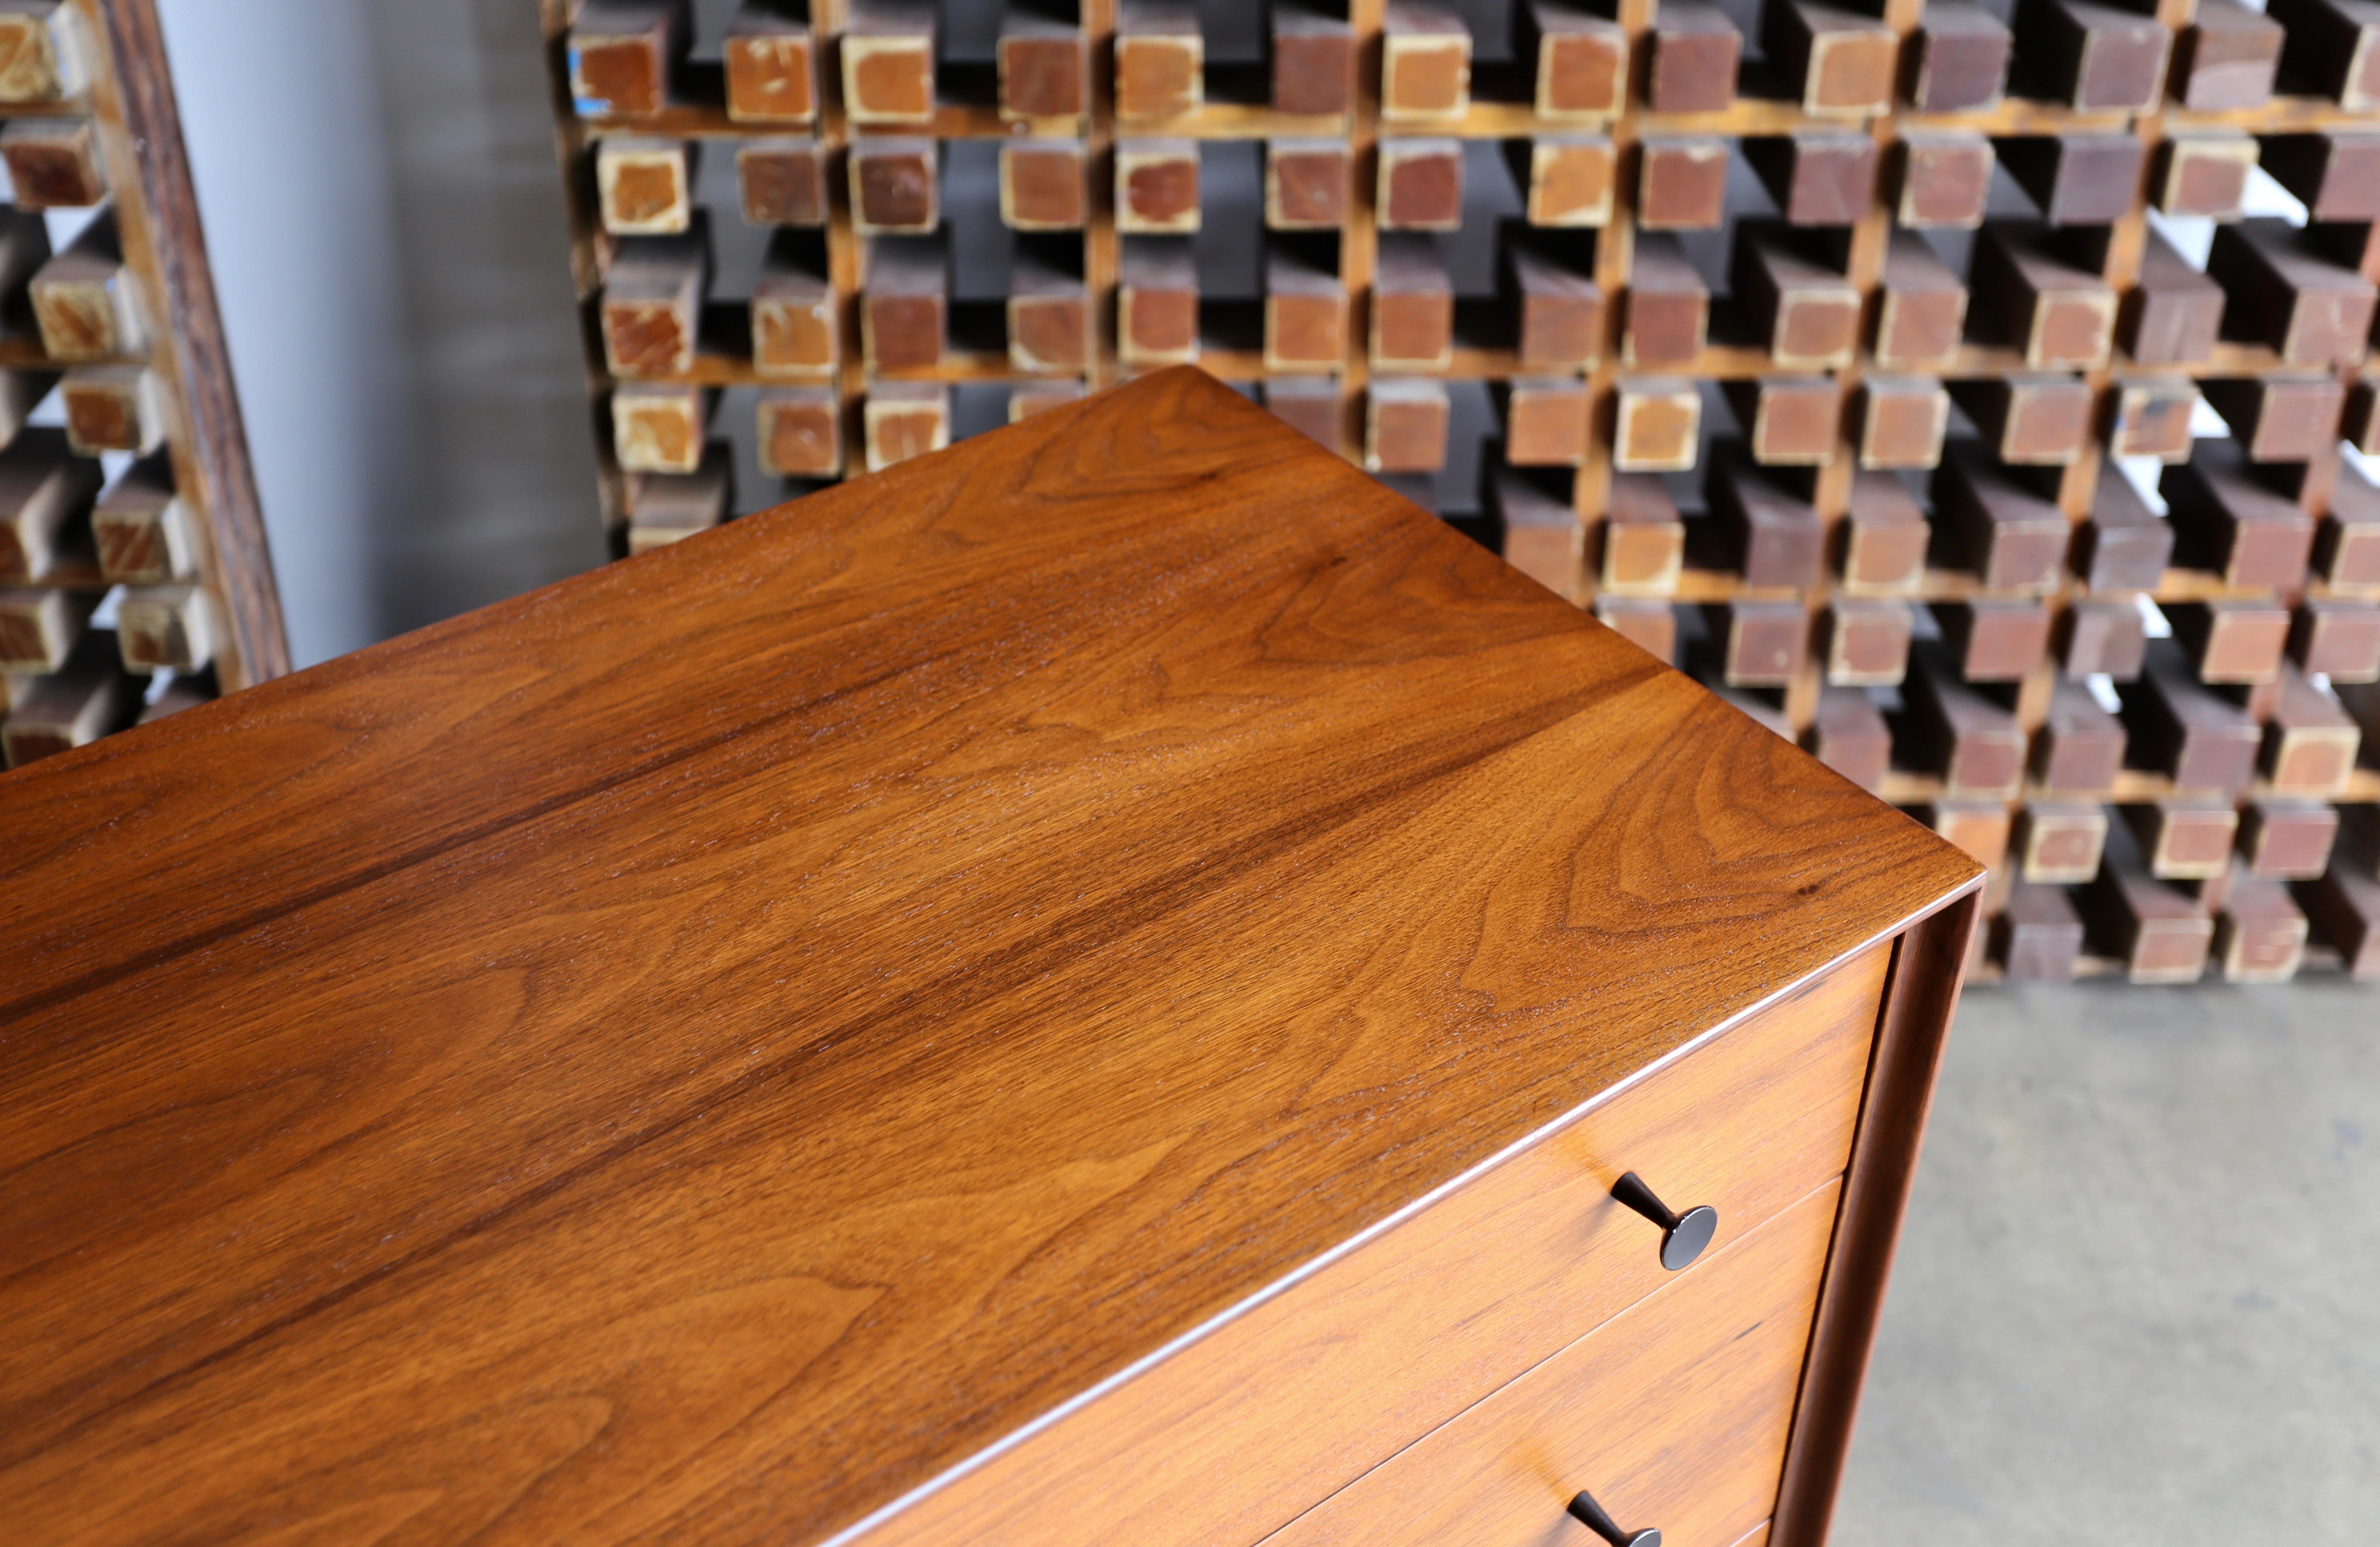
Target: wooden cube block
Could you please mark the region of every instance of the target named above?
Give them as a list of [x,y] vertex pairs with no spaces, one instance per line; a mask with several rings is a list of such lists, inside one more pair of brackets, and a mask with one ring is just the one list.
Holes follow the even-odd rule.
[[1128,365],[1144,367],[1189,362],[1198,356],[1198,291],[1196,263],[1187,238],[1127,238],[1122,245],[1118,273],[1117,329],[1119,359]]
[[1407,379],[1375,381],[1367,392],[1365,465],[1374,473],[1436,473],[1445,463],[1451,403],[1444,384],[1438,381]]
[[2338,809],[2325,803],[2286,800],[2260,800],[2250,804],[2241,813],[2237,850],[2252,874],[2272,878],[2310,879],[2319,877],[2328,868],[2340,825]]
[[0,160],[5,160],[17,208],[31,211],[95,206],[107,197],[107,181],[94,122],[87,118],[34,118],[11,121],[0,132]]
[[2040,208],[2044,217],[2051,225],[2106,224],[2130,212],[2140,196],[2146,158],[2145,145],[2133,135],[2110,133],[2014,138],[1999,141],[1998,160]]
[[2301,509],[2258,482],[2228,442],[2203,445],[2191,462],[2166,468],[2159,485],[2176,540],[2175,562],[2182,567],[2215,571],[2235,588],[2293,588],[2302,582],[2310,561],[2314,524]]
[[2215,949],[2227,982],[2251,984],[2285,983],[2294,977],[2301,965],[2309,931],[2308,920],[2280,884],[2243,872],[2231,876],[2218,915]]
[[2325,453],[2337,443],[2345,403],[2345,388],[2332,376],[2208,380],[2201,387],[2208,403],[2221,415],[2252,462],[2303,462]]
[[1381,35],[1381,116],[1390,121],[1459,116],[1468,107],[1472,39],[1458,12],[1444,6],[1392,0],[1385,7]]
[[2132,866],[2109,860],[2095,881],[2081,893],[2085,913],[2086,939],[2100,952],[2123,961],[2129,981],[2136,985],[2192,984],[2204,974],[2214,935],[2214,920],[2194,897]]
[[686,233],[692,224],[693,147],[683,141],[645,137],[609,136],[597,144],[595,163],[600,218],[606,231],[624,236],[668,236]]
[[1718,648],[1721,679],[1729,687],[1780,687],[1790,685],[1801,675],[1807,660],[1811,621],[1799,601],[1739,601],[1706,609],[1712,639]]
[[1955,357],[1962,337],[1969,299],[1967,287],[1918,236],[1908,232],[1895,232],[1890,236],[1881,276],[1873,356],[1878,368],[1897,371],[1945,366]]
[[1912,134],[1896,142],[1894,159],[1898,224],[1904,227],[1971,228],[1982,224],[1995,163],[1991,141],[1978,134]]
[[1808,115],[1858,117],[1888,112],[1892,105],[1899,48],[1899,35],[1877,17],[1810,0],[1780,0],[1762,9],[1764,40],[1767,57]]
[[1535,60],[1534,105],[1538,117],[1552,120],[1593,121],[1618,116],[1626,103],[1629,54],[1627,35],[1616,21],[1554,0],[1523,0],[1515,17],[1524,29],[1521,58]]
[[1693,381],[1670,378],[1621,378],[1616,391],[1614,466],[1623,471],[1690,471],[1696,464],[1701,419],[1701,396]]
[[1675,238],[1657,234],[1641,234],[1635,243],[1628,294],[1623,351],[1630,363],[1652,366],[1683,366],[1694,360],[1705,345],[1710,309],[1710,290]]
[[0,11],[0,103],[52,103],[81,95],[87,86],[90,45],[80,13],[64,0],[14,0]]
[[1345,361],[1347,296],[1341,276],[1308,256],[1278,243],[1267,249],[1264,335],[1265,360],[1268,369],[1295,371],[1334,371]]
[[1728,143],[1725,139],[1652,137],[1642,141],[1639,148],[1639,184],[1636,216],[1639,227],[1648,230],[1699,229],[1719,226],[1724,217]]
[[2132,756],[2138,765],[2165,773],[2180,791],[2234,797],[2247,787],[2252,776],[2261,736],[2254,718],[2195,681],[2183,659],[2168,641],[2159,641],[2150,649],[2141,677],[2123,691],[2123,714]]
[[0,454],[0,581],[19,582],[47,577],[68,546],[79,546],[76,538],[98,492],[100,478],[97,464],[70,454],[66,438],[54,429],[22,429]]
[[1010,367],[1021,374],[1080,374],[1091,367],[1092,326],[1088,292],[1083,276],[1025,249],[1015,255],[1006,311]]
[[2026,364],[2035,369],[2090,369],[2105,364],[2111,352],[2117,307],[2115,294],[2102,279],[2064,260],[2053,251],[2044,234],[2021,227],[1986,224],[1975,248],[1972,277],[1976,308],[1991,338],[2021,348]]
[[1014,230],[1037,232],[1081,229],[1087,220],[1087,161],[1082,141],[1038,139],[1002,142],[999,162],[1001,212],[1003,223]]
[[2212,357],[2225,308],[2225,294],[2218,284],[2193,268],[2153,230],[2146,233],[2136,287],[2124,296],[2119,337],[2135,365],[2192,364]]
[[673,69],[685,51],[688,33],[682,6],[644,0],[589,0],[574,16],[566,40],[566,66],[575,111],[581,115],[650,116],[668,106]]
[[2291,365],[2354,364],[2362,358],[2374,319],[2375,292],[2373,283],[2323,256],[2304,234],[2278,221],[2251,220],[2217,228],[2205,271],[2225,291],[2224,336],[2267,344]]
[[1675,593],[1682,573],[1685,529],[1676,506],[1658,477],[1649,475],[1617,473],[1612,476],[1608,511],[1603,524],[1600,559],[1601,590],[1629,595],[1666,596]]
[[880,471],[892,465],[946,448],[950,439],[950,405],[948,389],[938,382],[872,382],[863,406],[865,455],[868,472]]
[[1909,93],[1912,105],[1923,113],[1949,113],[1987,107],[2000,100],[2008,76],[2011,54],[2011,35],[2001,18],[1967,0],[1933,0],[1924,9],[1915,37]]
[[1569,502],[1557,498],[1524,476],[1506,470],[1486,479],[1486,489],[1499,530],[1500,550],[1506,562],[1568,600],[1579,595],[1583,573],[1585,526]]
[[832,375],[841,359],[840,328],[834,296],[825,272],[824,253],[816,240],[787,232],[771,244],[755,284],[749,309],[752,362],[757,374],[769,378],[815,379]]
[[698,386],[628,382],[613,391],[611,405],[614,458],[625,471],[691,473],[698,466],[702,453],[708,413],[707,392]]
[[2145,503],[2120,472],[2104,465],[2095,487],[2091,516],[2078,533],[2074,568],[2093,593],[2155,590],[2160,584],[2175,545],[2172,528]]
[[2089,385],[2080,378],[2062,375],[2031,374],[1965,381],[1953,386],[1952,394],[1984,434],[1984,443],[2003,464],[2067,465],[2078,459],[2093,438],[2093,395]]
[[1579,465],[1585,462],[1588,449],[1589,399],[1585,383],[1577,378],[1519,378],[1501,387],[1506,461],[1515,466]]
[[1757,589],[1808,589],[1819,582],[1826,528],[1815,507],[1735,450],[1719,453],[1706,481],[1706,499],[1724,557],[1747,587]]
[[78,453],[90,457],[111,452],[147,453],[164,444],[171,400],[155,370],[138,365],[79,366],[67,372],[59,385],[68,442]]
[[1266,225],[1274,229],[1338,229],[1347,222],[1352,200],[1353,166],[1346,142],[1333,139],[1275,139],[1268,143],[1266,175]]
[[2010,982],[2067,982],[2072,979],[2084,939],[2083,925],[2066,892],[2057,886],[2012,885],[2003,910],[1990,924],[1990,951]]
[[1335,453],[1342,451],[1343,407],[1340,384],[1330,377],[1275,377],[1265,381],[1262,391],[1264,405],[1284,423]]
[[1910,607],[1905,602],[1843,598],[1833,602],[1827,614],[1826,682],[1839,686],[1895,685],[1903,680],[1913,624]]
[[934,368],[941,361],[947,332],[947,268],[942,247],[937,239],[918,237],[876,237],[867,245],[867,284],[861,298],[863,356],[871,373]]
[[1899,480],[1885,474],[1857,471],[1853,477],[1840,529],[1840,590],[1852,596],[1915,595],[1921,586],[1931,531],[1921,509]]
[[[136,715],[140,700],[140,684],[125,672],[116,649],[103,633],[89,636],[71,660],[11,690],[9,716],[0,727],[0,752],[12,768],[83,745],[120,729]],[[0,638],[5,638],[7,612],[6,601],[0,601]]]
[[2366,0],[2281,0],[2266,6],[2266,16],[2284,29],[2281,67],[2350,111],[2368,111],[2380,106],[2380,16]]
[[1503,270],[1507,302],[1517,314],[1517,356],[1522,368],[1532,371],[1583,369],[1602,356],[1606,322],[1603,293],[1591,278],[1524,241],[1512,241],[1505,248]]
[[1996,802],[1944,801],[1921,808],[1914,814],[1940,836],[1988,869],[2000,872],[2006,865],[2012,828],[2011,814],[2005,804]]
[[2018,479],[1980,447],[1965,441],[1949,447],[1932,480],[1937,548],[1944,562],[1975,574],[1986,590],[2045,596],[2058,586],[2070,535],[2067,519],[2058,506]]
[[2305,910],[2317,937],[2338,952],[2350,977],[2360,982],[2380,979],[2380,878],[2336,864],[2320,879],[2293,886],[2292,897]]
[[816,226],[825,224],[827,206],[823,154],[817,142],[783,137],[744,141],[735,151],[742,213],[747,224]]
[[722,525],[729,517],[732,496],[732,468],[727,446],[712,445],[698,471],[688,475],[640,474],[628,478],[625,501],[628,520],[626,538],[630,554],[650,551]]
[[1540,136],[1527,142],[1526,213],[1530,224],[1551,227],[1600,227],[1608,223],[1612,213],[1617,170],[1612,142],[1599,135]]
[[1463,163],[1462,143],[1451,139],[1382,139],[1378,149],[1377,207],[1380,227],[1390,230],[1455,230],[1461,226],[1463,197]]
[[211,663],[222,635],[211,597],[195,583],[128,587],[117,603],[116,639],[125,669],[140,674],[167,670],[184,672],[199,671]]
[[2032,747],[2030,764],[2033,776],[2045,791],[2065,798],[2104,799],[2112,792],[2122,766],[2127,740],[2120,721],[2105,710],[2088,690],[2072,681],[2054,683]]
[[2220,877],[2228,871],[2239,820],[2235,807],[2227,800],[2195,798],[2123,806],[2122,810],[2130,832],[2152,875],[2165,880],[2201,880]]
[[[846,154],[854,228],[864,236],[915,234],[933,231],[940,225],[939,146],[933,139],[868,135],[856,140]],[[1119,201],[1119,226],[1123,221],[1123,204]]]
[[1652,56],[1647,75],[1647,104],[1656,113],[1698,113],[1723,111],[1734,102],[1742,47],[1742,33],[1725,10],[1709,0],[1670,0],[1656,9],[1651,35]]
[[1822,465],[1832,459],[1842,434],[1842,396],[1840,385],[1829,377],[1774,376],[1727,382],[1729,399],[1747,434],[1752,454],[1756,461],[1775,465]]
[[840,477],[844,471],[843,411],[838,393],[828,387],[771,388],[760,393],[756,405],[758,464],[763,472],[778,477],[829,478]]
[[1971,683],[2011,683],[2022,681],[2038,668],[2047,656],[2051,618],[2046,609],[2034,601],[1977,598],[1936,604],[1934,610],[1947,647],[1964,680]]
[[2271,136],[2260,141],[2261,163],[2273,178],[2305,205],[2310,218],[2318,222],[2370,221],[2380,217],[2380,134],[2334,132]]
[[2342,467],[2322,523],[2313,558],[2314,567],[2334,592],[2362,596],[2380,596],[2380,492],[2351,467]]
[[2274,792],[2285,796],[2335,799],[2344,795],[2361,747],[2362,732],[2355,719],[2334,699],[2292,669],[2283,667],[2271,720],[2265,727],[2260,765]]
[[1896,744],[1899,761],[1914,769],[1934,774],[1942,780],[1946,794],[1955,799],[2011,801],[2018,793],[2025,764],[2025,737],[2012,714],[1960,683],[1954,667],[1938,648],[1922,642],[1912,647],[1910,671],[1902,691],[1907,709]]
[[1859,452],[1860,466],[1870,469],[1920,469],[1934,467],[1939,462],[1949,408],[1949,397],[1938,380],[1927,377],[1871,376],[1863,381]]
[[1376,369],[1441,372],[1451,364],[1454,296],[1451,278],[1434,238],[1417,233],[1386,233],[1380,237],[1377,255],[1369,348]]
[[1871,698],[1862,690],[1852,688],[1824,688],[1820,692],[1812,724],[1803,736],[1803,747],[1831,769],[1872,792],[1880,788],[1888,771],[1890,746],[1889,729]]
[[1353,28],[1343,17],[1330,16],[1302,6],[1277,3],[1270,7],[1271,104],[1278,113],[1341,116],[1352,112],[1355,99],[1356,47]]
[[1121,139],[1114,150],[1116,228],[1120,233],[1162,235],[1195,233],[1200,226],[1200,153],[1195,139]]
[[2271,97],[2284,40],[2284,29],[2269,18],[2233,0],[2199,0],[2192,25],[2180,31],[2173,60],[2174,96],[2186,109],[2207,112],[2234,111],[2263,106]]
[[1677,626],[1674,610],[1668,602],[1614,597],[1597,597],[1594,606],[1597,620],[1665,664],[1673,664],[1676,656]]
[[808,124],[816,117],[817,103],[815,42],[807,20],[761,5],[746,4],[733,17],[722,47],[727,115],[735,122],[752,124]]
[[1743,141],[1747,160],[1777,202],[1786,223],[1796,225],[1839,226],[1851,224],[1866,214],[1875,199],[1880,159],[1877,143],[1865,134],[1813,134],[1750,139]]
[[2024,41],[2014,60],[2012,85],[2021,94],[2049,99],[2085,112],[2145,112],[2157,104],[2163,90],[2173,35],[2155,17],[2082,0],[2020,0],[2014,30]]
[[43,262],[30,282],[30,300],[45,354],[56,361],[93,361],[141,354],[148,342],[147,321],[136,282],[116,249],[112,220],[95,221],[70,247]]
[[192,514],[174,490],[167,468],[144,465],[134,468],[100,497],[91,518],[101,574],[112,583],[152,584],[194,576],[199,566],[200,540]]
[[0,672],[17,676],[61,671],[84,637],[87,622],[98,598],[57,589],[0,588]]
[[2200,397],[2197,386],[2188,378],[2133,378],[2118,384],[2116,409],[2107,448],[2118,457],[2144,456],[2169,463],[2187,460],[2192,444],[2190,425]]
[[2037,886],[2082,884],[2096,877],[2109,828],[2106,810],[2097,804],[2033,802],[2024,806],[2017,816],[2013,840],[2023,881]]
[[2066,677],[2077,680],[2102,674],[2120,683],[2136,679],[2143,667],[2147,642],[2143,618],[2132,601],[2077,601],[2061,616],[2053,631],[2053,642]]
[[1003,121],[1016,125],[1052,119],[1078,119],[1090,109],[1088,53],[1080,26],[1013,7],[1003,12],[996,50],[1000,113]]
[[844,109],[852,124],[871,127],[929,124],[932,120],[935,105],[936,7],[915,0],[846,0],[844,30],[840,43]]
[[2250,173],[2258,163],[2257,142],[2243,135],[2194,135],[2166,139],[2159,147],[2150,187],[2154,206],[2164,213],[2228,221],[2241,216]]
[[1776,237],[1747,229],[1739,235],[1733,272],[1736,297],[1755,334],[1766,344],[1775,366],[1784,369],[1822,369],[1849,365],[1855,346],[1861,314],[1861,297],[1841,273],[1814,262]]
[[660,378],[687,375],[691,371],[698,342],[701,307],[710,272],[705,250],[698,236],[624,238],[616,245],[598,306],[607,367],[615,377]]
[[2368,683],[2380,679],[2380,609],[2368,602],[2309,600],[2300,602],[2291,623],[2288,652],[2302,672],[2323,675],[2336,683]]

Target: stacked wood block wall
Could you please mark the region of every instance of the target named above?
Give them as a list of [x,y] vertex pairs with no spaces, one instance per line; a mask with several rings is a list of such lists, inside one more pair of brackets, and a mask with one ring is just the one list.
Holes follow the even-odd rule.
[[[1987,861],[1996,875],[1978,976],[2276,981],[2309,968],[2380,976],[2380,492],[2360,458],[2380,452],[2380,368],[2370,359],[2380,257],[2380,10],[2353,0],[1572,0],[1489,5],[1323,3],[1224,8],[1094,0],[1045,11],[880,0],[731,5],[544,0],[612,526],[625,553],[1160,367],[1192,360],[1501,551],[1541,581]],[[997,243],[963,219],[985,176],[997,176]],[[1005,251],[1005,292],[986,296],[965,276],[989,245]]]
[[0,154],[9,190],[0,212],[0,754],[12,767],[288,670],[285,641],[156,18],[149,0],[0,0]]

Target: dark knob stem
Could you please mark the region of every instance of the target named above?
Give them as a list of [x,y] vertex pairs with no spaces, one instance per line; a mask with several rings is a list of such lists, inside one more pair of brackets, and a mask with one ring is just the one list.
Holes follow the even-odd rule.
[[1661,1547],[1661,1532],[1657,1529],[1647,1529],[1631,1532],[1623,1531],[1587,1492],[1580,1491],[1569,1504],[1568,1513],[1595,1531],[1613,1547]]
[[1715,1235],[1718,1221],[1716,1211],[1706,1206],[1694,1206],[1682,1213],[1672,1212],[1633,1170],[1621,1176],[1611,1190],[1613,1198],[1658,1226],[1663,1231],[1660,1259],[1664,1267],[1674,1273],[1695,1262]]

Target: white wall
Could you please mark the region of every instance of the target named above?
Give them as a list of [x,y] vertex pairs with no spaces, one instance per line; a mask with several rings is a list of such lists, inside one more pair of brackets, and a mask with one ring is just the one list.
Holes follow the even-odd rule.
[[295,659],[303,665],[583,568],[600,559],[591,447],[533,3],[528,0],[158,0]]

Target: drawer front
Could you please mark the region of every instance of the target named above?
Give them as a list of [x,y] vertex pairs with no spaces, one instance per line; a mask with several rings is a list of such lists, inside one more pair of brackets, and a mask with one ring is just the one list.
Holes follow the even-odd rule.
[[1674,1209],[1708,1203],[1721,1215],[1714,1253],[1844,1170],[1889,954],[1888,943],[1845,962],[1381,1236],[864,1533],[868,1547],[949,1541],[1084,1545],[1128,1538],[1138,1547],[1231,1547],[1254,1541],[1665,1283],[1657,1228],[1610,1198],[1612,1182],[1632,1168]]
[[1586,1489],[1624,1531],[1658,1528],[1664,1547],[1728,1547],[1761,1527],[1772,1511],[1840,1186],[1830,1182],[1725,1251],[1705,1262],[1269,1537],[1264,1547],[1602,1547],[1600,1539],[1565,1514],[1569,1499]]

